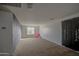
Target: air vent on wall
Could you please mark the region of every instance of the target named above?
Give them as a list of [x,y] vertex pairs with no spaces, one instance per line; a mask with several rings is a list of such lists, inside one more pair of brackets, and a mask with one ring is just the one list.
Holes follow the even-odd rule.
[[54,18],[50,18],[50,20],[54,20]]
[[21,3],[0,3],[0,5],[5,5],[17,7],[21,7]]
[[33,7],[33,3],[27,3],[27,8],[32,8]]

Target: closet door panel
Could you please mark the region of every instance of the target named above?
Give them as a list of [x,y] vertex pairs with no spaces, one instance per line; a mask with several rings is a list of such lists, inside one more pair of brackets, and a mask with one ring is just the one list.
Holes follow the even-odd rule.
[[62,22],[62,44],[65,46],[75,50],[79,50],[79,17],[71,19],[70,19]]

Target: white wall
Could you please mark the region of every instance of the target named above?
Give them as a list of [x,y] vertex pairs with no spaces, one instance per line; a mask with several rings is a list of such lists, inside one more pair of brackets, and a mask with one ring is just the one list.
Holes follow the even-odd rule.
[[15,15],[13,17],[13,23],[12,21],[13,25],[12,23],[13,27],[12,25],[13,34],[12,32],[13,36],[12,35],[13,39],[12,37],[13,41],[12,39],[13,47],[13,52],[14,52],[17,46],[17,45],[21,38],[21,25],[17,19]]
[[60,45],[62,45],[62,26],[61,22],[64,20],[67,20],[71,18],[78,17],[79,17],[79,13],[76,14],[72,15],[71,15],[67,17],[59,19],[54,20],[43,26],[40,26],[40,33],[42,38],[50,41],[56,43]]
[[48,40],[52,42],[54,42],[60,45],[61,45],[61,22],[57,21],[55,22],[54,22],[51,24],[50,24],[43,26],[40,27],[40,31],[41,37]]

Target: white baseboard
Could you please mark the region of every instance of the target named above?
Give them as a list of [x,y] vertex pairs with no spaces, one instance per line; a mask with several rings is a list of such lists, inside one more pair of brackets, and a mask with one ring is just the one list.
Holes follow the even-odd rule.
[[11,54],[7,53],[0,53],[0,56],[9,56]]

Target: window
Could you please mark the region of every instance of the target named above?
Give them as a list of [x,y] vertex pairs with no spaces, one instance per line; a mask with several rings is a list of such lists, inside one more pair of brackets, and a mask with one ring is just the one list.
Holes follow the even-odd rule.
[[34,35],[35,31],[34,33],[35,29],[34,27],[27,27],[27,35]]

